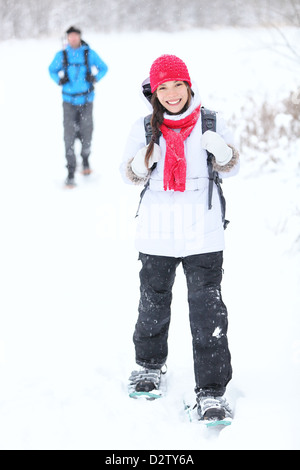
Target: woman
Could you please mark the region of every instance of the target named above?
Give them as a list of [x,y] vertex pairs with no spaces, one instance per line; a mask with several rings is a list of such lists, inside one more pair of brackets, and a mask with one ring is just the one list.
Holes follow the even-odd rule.
[[[168,353],[168,333],[170,321],[172,290],[177,266],[182,263],[187,282],[191,332],[193,341],[193,351],[197,406],[200,419],[221,419],[231,414],[224,396],[226,387],[232,376],[231,360],[227,338],[227,310],[221,298],[221,287],[224,238],[220,199],[216,186],[212,197],[212,208],[208,208],[208,184],[207,151],[212,152],[214,168],[223,178],[237,173],[239,165],[239,154],[233,147],[232,136],[221,117],[217,117],[216,132],[208,130],[202,136],[201,105],[199,94],[184,62],[174,55],[163,55],[154,61],[150,69],[151,103],[153,111],[151,123],[153,135],[149,145],[145,145],[145,131],[143,118],[136,122],[130,134],[121,168],[125,181],[137,184],[149,183],[141,204],[136,244],[142,264],[140,275],[140,293],[139,314],[134,333],[136,362],[141,368],[130,376],[132,396],[159,390],[162,369],[166,362]],[[145,95],[149,95],[149,88],[147,79],[143,85]]]

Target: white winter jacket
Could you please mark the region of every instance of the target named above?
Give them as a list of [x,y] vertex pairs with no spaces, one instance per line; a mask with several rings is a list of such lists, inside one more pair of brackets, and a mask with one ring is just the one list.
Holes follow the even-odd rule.
[[[163,179],[166,144],[164,137],[160,137],[159,144],[162,156],[156,167],[145,179],[139,178],[133,173],[130,163],[138,151],[146,145],[144,123],[144,117],[141,117],[132,127],[125,150],[122,164],[120,169],[125,182],[133,184],[145,184],[146,180],[150,178],[150,184],[143,198],[139,213],[136,240],[136,249],[145,254],[175,257],[185,257],[191,255],[220,251],[224,250],[224,231],[222,221],[220,201],[216,185],[214,184],[212,204],[212,209],[208,210],[208,181],[207,154],[201,145],[202,131],[201,116],[191,134],[185,141],[185,153],[187,165],[186,188],[184,192],[163,189]],[[238,172],[239,166],[239,158],[238,153],[233,146],[233,137],[222,118],[217,115],[216,132],[220,134],[226,143],[233,148],[233,156],[230,162],[223,167],[214,166],[219,172],[221,178],[232,176]],[[195,94],[187,111],[180,115],[174,115],[165,114],[167,119],[177,120],[182,119],[191,113],[200,103],[200,97],[196,87],[193,83],[192,88]]]

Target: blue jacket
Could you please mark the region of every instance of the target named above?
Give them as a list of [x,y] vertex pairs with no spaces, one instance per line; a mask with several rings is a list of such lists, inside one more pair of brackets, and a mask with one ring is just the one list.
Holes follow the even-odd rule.
[[[94,99],[94,93],[92,84],[86,81],[86,71],[84,50],[89,49],[88,60],[89,68],[96,67],[97,73],[95,76],[95,81],[97,82],[101,80],[107,72],[108,68],[106,64],[100,58],[97,53],[84,44],[79,49],[73,49],[69,44],[66,49],[68,60],[68,73],[69,81],[63,85],[62,90],[63,101],[71,103],[74,105],[81,105],[87,102],[92,102]],[[58,51],[49,67],[49,72],[52,79],[59,85],[60,77],[59,72],[64,71],[64,58],[63,51]]]

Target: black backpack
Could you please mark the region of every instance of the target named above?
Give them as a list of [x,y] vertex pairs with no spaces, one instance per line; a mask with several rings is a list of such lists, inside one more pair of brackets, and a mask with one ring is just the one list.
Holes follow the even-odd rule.
[[[81,40],[81,45],[87,46],[87,47],[84,51],[84,64],[86,67],[86,79],[88,82],[91,76],[91,71],[89,65],[89,51],[90,49],[87,43],[83,40]],[[69,63],[68,59],[68,55],[66,49],[62,49],[63,57],[63,65],[64,75],[68,80],[69,82],[68,71]],[[73,94],[67,93],[64,91],[63,93],[68,95],[71,96],[82,96],[86,95],[90,93],[94,90],[94,87],[92,83],[89,85],[91,85],[88,91],[81,93]],[[81,66],[81,64],[71,64],[74,65]]]
[[[226,203],[221,186],[222,180],[219,176],[218,172],[213,169],[213,165],[212,160],[214,155],[207,151],[207,162],[209,179],[208,196],[208,209],[211,210],[212,208],[212,204],[213,184],[216,184],[220,200],[221,206],[222,220],[224,229],[226,229],[229,222],[225,217],[226,207]],[[201,108],[202,132],[208,131],[206,130],[216,131],[216,112],[202,107]],[[144,123],[146,143],[148,145],[152,138],[152,128],[151,123],[152,113],[144,118]],[[150,178],[145,185],[143,191],[141,192],[139,204],[137,212],[136,217],[138,216],[141,203],[145,193],[148,189],[150,182]],[[156,168],[157,164],[155,162],[151,169],[152,172]],[[157,145],[159,140],[160,135],[159,135],[156,141]]]

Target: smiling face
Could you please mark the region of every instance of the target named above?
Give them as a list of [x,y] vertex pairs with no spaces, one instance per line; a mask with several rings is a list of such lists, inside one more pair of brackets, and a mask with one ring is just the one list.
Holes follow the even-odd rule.
[[167,111],[173,114],[178,114],[183,109],[187,102],[189,97],[187,88],[186,84],[182,81],[169,81],[158,86],[157,91],[157,97],[159,101],[164,107]]

